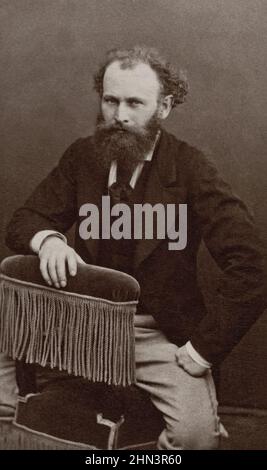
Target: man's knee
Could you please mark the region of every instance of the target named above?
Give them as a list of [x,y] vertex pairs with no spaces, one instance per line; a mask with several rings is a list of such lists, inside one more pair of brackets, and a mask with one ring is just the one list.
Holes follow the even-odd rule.
[[214,426],[201,425],[200,423],[193,425],[189,425],[182,422],[177,422],[171,427],[166,428],[161,434],[159,438],[158,445],[159,449],[202,450],[206,450],[217,449],[219,445],[219,433]]

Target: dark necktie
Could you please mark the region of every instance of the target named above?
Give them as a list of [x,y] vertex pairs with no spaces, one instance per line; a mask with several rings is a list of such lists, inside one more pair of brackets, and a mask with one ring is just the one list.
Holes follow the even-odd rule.
[[122,201],[128,201],[133,190],[129,183],[133,173],[132,170],[126,169],[122,164],[121,166],[118,162],[117,169],[117,181],[112,184],[109,188],[109,194],[113,203],[114,204],[118,203]]

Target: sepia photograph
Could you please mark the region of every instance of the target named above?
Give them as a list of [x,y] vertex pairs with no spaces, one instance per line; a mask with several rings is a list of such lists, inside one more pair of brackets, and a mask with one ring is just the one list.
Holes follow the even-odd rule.
[[0,0],[1,116],[0,188],[1,194],[0,238],[0,455],[12,450],[65,451],[86,451],[85,463],[118,466],[122,463],[183,464],[183,451],[238,451],[267,451],[267,183],[267,100],[266,41],[267,2],[263,0],[45,0]]

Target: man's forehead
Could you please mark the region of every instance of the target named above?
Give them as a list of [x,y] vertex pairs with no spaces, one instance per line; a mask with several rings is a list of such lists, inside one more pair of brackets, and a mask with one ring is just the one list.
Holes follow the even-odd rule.
[[121,64],[119,61],[115,61],[107,67],[104,77],[103,84],[103,89],[104,93],[130,95],[134,96],[143,94],[150,97],[157,97],[160,90],[160,82],[155,72],[148,64],[142,63],[138,63],[130,68],[121,68]]

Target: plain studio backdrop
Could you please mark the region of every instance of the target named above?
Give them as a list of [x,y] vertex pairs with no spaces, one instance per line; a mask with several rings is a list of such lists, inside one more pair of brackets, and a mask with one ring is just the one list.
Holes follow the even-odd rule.
[[[114,47],[129,47],[136,43],[158,47],[176,66],[187,70],[191,90],[187,102],[172,112],[166,127],[179,138],[187,141],[201,149],[214,159],[218,168],[234,189],[246,202],[254,213],[257,224],[265,242],[267,238],[267,227],[266,88],[266,36],[267,0],[20,0],[0,0],[1,64],[0,86],[1,90],[1,223],[0,258],[10,254],[4,243],[5,227],[12,213],[25,199],[36,185],[56,163],[67,146],[80,136],[86,136],[93,130],[98,104],[97,97],[92,89],[92,75],[107,49]],[[220,395],[222,404],[267,409],[267,342],[267,317],[265,313],[224,363]],[[207,302],[216,302],[213,296],[214,285],[219,274],[203,247],[199,261],[199,279],[204,288]]]

